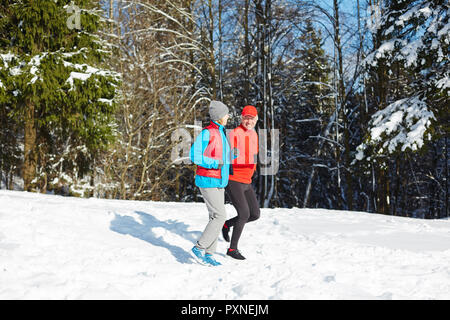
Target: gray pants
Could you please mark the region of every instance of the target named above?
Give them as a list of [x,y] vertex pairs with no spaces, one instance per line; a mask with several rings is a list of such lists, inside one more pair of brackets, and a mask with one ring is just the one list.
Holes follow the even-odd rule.
[[205,249],[206,253],[213,254],[216,250],[218,237],[226,220],[225,202],[224,188],[199,188],[202,195],[206,204],[209,214],[209,221],[206,227],[201,236],[197,242],[197,246],[201,249]]

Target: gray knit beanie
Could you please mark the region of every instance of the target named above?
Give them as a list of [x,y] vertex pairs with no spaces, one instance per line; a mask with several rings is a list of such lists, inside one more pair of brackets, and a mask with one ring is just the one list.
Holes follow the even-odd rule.
[[209,113],[211,120],[219,120],[229,113],[229,110],[227,106],[221,102],[212,100],[210,103],[209,108]]

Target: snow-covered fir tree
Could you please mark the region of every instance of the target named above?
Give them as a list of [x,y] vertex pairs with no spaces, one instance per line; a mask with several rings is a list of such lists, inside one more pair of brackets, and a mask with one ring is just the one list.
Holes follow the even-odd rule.
[[396,71],[398,63],[409,73],[404,84],[408,88],[395,96],[385,97],[387,101],[380,101],[380,107],[386,102],[387,107],[382,107],[372,115],[368,130],[368,136],[365,142],[357,148],[356,160],[369,160],[391,154],[395,152],[416,151],[424,147],[424,141],[433,139],[433,134],[448,132],[448,124],[445,120],[448,116],[450,81],[450,64],[448,59],[450,40],[450,29],[449,14],[450,6],[447,1],[415,0],[417,1],[396,0],[388,2],[386,7],[372,7],[372,13],[381,15],[378,22],[373,28],[372,32],[379,34],[381,40],[378,46],[369,54],[364,62],[368,69],[377,69],[384,68],[388,78]]
[[[22,173],[25,190],[45,190],[71,187],[71,193],[76,194],[81,180],[92,168],[92,162],[98,152],[107,146],[114,138],[114,125],[113,116],[116,109],[117,87],[121,76],[107,68],[107,60],[111,52],[109,47],[98,35],[98,30],[103,26],[96,1],[86,0],[23,0],[19,1],[3,0],[0,3],[0,99],[9,109],[7,116],[16,120],[20,127],[21,137],[20,142],[23,146]],[[84,181],[88,186],[90,181]]]
[[375,211],[387,214],[395,214],[436,217],[448,211],[448,190],[446,179],[448,172],[446,163],[448,126],[449,84],[449,63],[448,56],[450,40],[449,5],[447,1],[434,1],[420,0],[410,1],[396,0],[394,1],[374,1],[369,9],[368,26],[373,42],[373,46],[363,63],[366,70],[367,97],[370,119],[365,127],[366,137],[356,149],[353,165],[362,165],[365,169],[365,177],[370,177],[371,188],[365,190],[374,200],[373,207]]

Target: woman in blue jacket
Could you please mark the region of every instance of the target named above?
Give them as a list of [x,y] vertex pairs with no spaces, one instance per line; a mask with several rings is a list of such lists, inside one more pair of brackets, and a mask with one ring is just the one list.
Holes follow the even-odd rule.
[[221,102],[217,101],[211,101],[209,108],[209,113],[211,120],[210,124],[202,130],[192,146],[190,152],[190,157],[193,163],[197,165],[195,180],[195,184],[199,188],[207,207],[209,215],[209,221],[202,234],[196,244],[191,250],[195,258],[201,263],[216,266],[221,264],[212,257],[216,250],[218,237],[226,220],[225,201],[224,188],[228,185],[230,160],[230,147],[226,137],[225,126],[229,117],[229,111],[227,106]]

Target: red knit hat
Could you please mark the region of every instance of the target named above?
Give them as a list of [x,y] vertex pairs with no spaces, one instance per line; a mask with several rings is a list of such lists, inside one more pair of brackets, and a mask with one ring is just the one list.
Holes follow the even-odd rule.
[[241,114],[243,116],[248,116],[257,117],[258,115],[257,109],[253,106],[252,105],[248,105],[244,107]]

